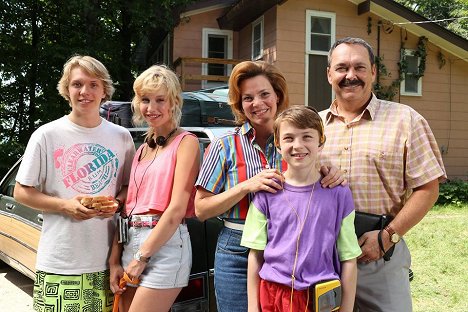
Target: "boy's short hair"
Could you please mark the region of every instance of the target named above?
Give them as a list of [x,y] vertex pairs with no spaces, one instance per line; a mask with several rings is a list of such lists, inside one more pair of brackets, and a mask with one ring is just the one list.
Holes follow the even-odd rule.
[[295,105],[283,111],[276,119],[274,123],[274,138],[275,144],[278,148],[279,144],[280,128],[282,122],[286,121],[290,123],[294,126],[300,129],[314,129],[318,131],[320,137],[319,142],[321,147],[325,143],[326,139],[324,132],[324,128],[322,120],[316,109],[308,106]]
[[114,92],[113,82],[105,66],[101,62],[91,56],[75,55],[68,59],[68,61],[64,65],[61,78],[57,86],[60,95],[64,98],[70,103],[70,96],[68,88],[70,83],[70,78],[71,72],[74,68],[78,67],[82,69],[85,73],[102,81],[104,89],[105,96],[101,103],[110,100]]

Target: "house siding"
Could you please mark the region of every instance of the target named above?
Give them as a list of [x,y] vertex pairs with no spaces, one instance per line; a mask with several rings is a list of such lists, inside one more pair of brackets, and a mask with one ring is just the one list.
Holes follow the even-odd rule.
[[[261,59],[267,62],[274,64],[277,59],[277,49],[276,44],[277,40],[276,32],[277,28],[276,21],[276,6],[267,11],[263,14],[264,22],[264,29],[263,52],[263,56]],[[249,60],[251,59],[252,32],[252,24],[249,24],[245,27],[239,31],[239,47],[238,54],[240,59]]]
[[[223,15],[227,8],[222,9],[217,9],[195,15],[192,15],[186,18],[182,18],[178,26],[174,28],[173,33],[174,42],[173,47],[173,59],[174,61],[181,57],[194,57],[201,58],[202,54],[203,28],[208,28],[219,29],[217,18]],[[201,75],[201,64],[189,64],[184,69],[186,73]],[[189,81],[186,85],[185,90],[196,90],[201,88],[201,82],[193,81]],[[233,59],[239,58],[236,48],[238,45],[237,41],[238,35],[233,31]],[[175,70],[180,74],[180,67]]]
[[[428,41],[427,48],[426,70],[422,82],[422,96],[405,96],[397,94],[393,100],[411,106],[427,119],[433,131],[442,153],[445,166],[450,179],[461,179],[468,180],[468,129],[467,125],[468,115],[468,64],[466,60],[459,60],[453,55]],[[308,1],[288,1],[284,4],[277,7],[278,14],[277,23],[277,65],[284,71],[290,90],[291,104],[304,104],[306,99],[306,87],[305,83],[306,67],[305,38],[306,10],[332,12],[336,14],[336,39],[348,36],[361,37],[372,45],[377,55],[378,38],[377,22],[383,18],[370,13],[358,16],[356,6],[348,1],[330,0],[320,4]],[[419,37],[396,26],[391,33],[380,32],[380,55],[391,77],[381,77],[380,84],[387,85],[398,77],[398,63],[400,56],[401,38],[408,37],[404,42],[405,49],[416,49]],[[446,59],[446,64],[439,69],[438,54],[440,50]],[[369,15],[372,19],[371,34],[367,33],[367,25]]]
[[[383,63],[390,74],[390,77],[380,77],[380,84],[388,85],[398,77],[398,66],[402,37],[405,49],[417,49],[418,36],[397,26],[390,32],[380,31],[380,44],[378,44],[378,31],[377,22],[385,19],[371,13],[357,15],[357,6],[349,1],[337,0],[317,1],[295,0],[285,2],[264,12],[264,48],[263,60],[276,65],[282,70],[288,82],[291,104],[305,105],[306,101],[306,76],[307,60],[305,31],[306,33],[306,10],[313,10],[334,13],[336,17],[336,39],[348,36],[360,37],[370,43],[383,59]],[[429,41],[427,47],[426,71],[422,81],[422,96],[405,96],[398,94],[392,100],[411,106],[427,119],[433,131],[442,152],[444,162],[449,178],[468,180],[468,129],[467,125],[468,113],[468,65],[467,58],[461,59]],[[174,59],[180,56],[201,56],[201,27],[219,28],[215,19],[223,14],[224,10],[216,10],[191,17],[189,24],[182,24],[174,30]],[[234,58],[243,59],[251,59],[251,23],[234,34]],[[440,66],[438,55],[441,51],[446,61],[445,65]],[[370,34],[368,32],[368,20],[369,16],[371,20]]]

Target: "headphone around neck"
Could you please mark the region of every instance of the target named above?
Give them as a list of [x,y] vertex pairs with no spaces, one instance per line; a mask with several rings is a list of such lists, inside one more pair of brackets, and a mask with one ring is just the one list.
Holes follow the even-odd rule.
[[147,139],[146,142],[150,148],[156,148],[154,147],[159,146],[163,147],[167,142],[170,137],[177,131],[177,127],[176,127],[169,133],[167,137],[162,136],[158,136],[155,138],[154,139],[154,135]]

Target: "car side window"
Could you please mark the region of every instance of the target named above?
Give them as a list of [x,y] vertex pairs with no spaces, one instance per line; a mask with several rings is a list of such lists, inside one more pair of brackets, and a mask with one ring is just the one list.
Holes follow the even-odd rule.
[[13,197],[14,189],[16,182],[16,176],[18,169],[19,166],[17,166],[14,170],[10,172],[3,182],[2,186],[1,187],[1,193],[6,196]]
[[200,156],[200,163],[203,160],[204,156],[205,153],[210,143],[210,139],[208,138],[203,138],[199,137],[199,145],[201,158]]

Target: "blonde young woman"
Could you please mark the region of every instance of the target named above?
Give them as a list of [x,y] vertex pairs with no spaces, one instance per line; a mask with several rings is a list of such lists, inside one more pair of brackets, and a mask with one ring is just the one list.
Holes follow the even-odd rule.
[[[120,311],[140,312],[149,311],[168,311],[182,288],[187,285],[191,268],[192,258],[190,239],[184,217],[193,215],[193,193],[195,180],[199,171],[200,155],[198,141],[195,136],[179,127],[182,103],[181,89],[178,79],[174,73],[164,66],[152,66],[141,74],[134,82],[134,98],[132,103],[134,110],[134,121],[140,124],[144,122],[149,126],[146,142],[137,150],[133,161],[126,203],[123,216],[128,222],[128,241],[120,244],[116,235],[109,262],[111,271],[111,288],[114,293],[121,296]],[[139,279],[139,285],[129,284],[121,290],[118,284],[125,272],[130,279]]]

